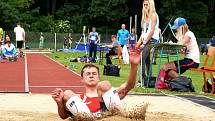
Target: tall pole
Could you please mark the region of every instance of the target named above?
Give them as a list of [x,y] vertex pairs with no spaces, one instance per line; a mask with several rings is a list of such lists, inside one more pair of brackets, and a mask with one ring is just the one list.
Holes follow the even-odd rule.
[[130,34],[131,32],[132,20],[132,16],[130,16]]
[[0,39],[4,39],[1,41],[5,41],[5,38],[6,34],[5,36],[6,32],[4,30],[3,33],[3,38]]
[[86,35],[85,37],[86,26],[83,26],[83,39],[84,37],[83,41],[84,39],[85,51],[86,56],[87,54],[87,49],[86,45],[87,47],[86,42]]
[[55,32],[55,51],[57,51],[57,34]]
[[135,32],[137,35],[137,13],[135,16]]

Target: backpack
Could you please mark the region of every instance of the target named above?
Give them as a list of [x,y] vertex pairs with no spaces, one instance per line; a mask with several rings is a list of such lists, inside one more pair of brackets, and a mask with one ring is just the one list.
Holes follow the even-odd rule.
[[104,68],[103,75],[114,76],[120,76],[120,66],[116,65],[108,64],[103,66],[105,67]]
[[[207,89],[209,89],[205,91],[208,93],[211,93],[212,89],[212,83],[211,79],[207,79],[206,86],[207,84]],[[204,91],[205,90],[205,86],[204,84],[202,90]],[[213,78],[215,81],[215,76]],[[215,84],[214,82],[214,86],[215,88]],[[213,92],[214,93],[215,95],[215,92]]]
[[158,80],[156,85],[156,89],[169,89],[170,88],[168,84],[168,82],[167,84],[165,80],[173,79],[169,77],[167,73],[166,73],[164,69],[160,69],[159,75],[158,76]]
[[186,92],[195,92],[194,88],[192,84],[192,80],[191,79],[184,76],[179,76],[179,77],[174,79],[165,81],[167,84],[168,82],[171,91]]

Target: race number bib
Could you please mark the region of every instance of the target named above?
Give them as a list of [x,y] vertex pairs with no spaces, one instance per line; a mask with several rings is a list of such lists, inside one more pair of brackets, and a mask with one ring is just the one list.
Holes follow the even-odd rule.
[[96,36],[91,36],[91,40],[96,40]]

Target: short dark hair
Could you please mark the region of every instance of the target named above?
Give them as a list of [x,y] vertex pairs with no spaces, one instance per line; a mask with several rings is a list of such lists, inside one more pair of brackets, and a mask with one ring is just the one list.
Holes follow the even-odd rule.
[[99,75],[99,67],[93,64],[87,64],[85,65],[84,65],[81,71],[81,77],[83,77],[84,69],[87,68],[92,68],[92,67],[97,69]]
[[117,38],[117,36],[116,35],[112,35],[111,38]]

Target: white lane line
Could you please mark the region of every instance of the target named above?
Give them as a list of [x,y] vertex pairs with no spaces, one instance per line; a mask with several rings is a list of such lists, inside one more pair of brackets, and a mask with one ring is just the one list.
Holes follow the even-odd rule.
[[62,64],[58,61],[53,59],[47,55],[43,54],[41,54],[51,60],[60,65],[64,68],[65,68],[70,71],[79,76],[80,78],[81,76],[81,75],[74,71],[68,68],[67,68]]
[[29,92],[29,86],[28,73],[28,68],[27,59],[27,55],[26,53],[24,57],[25,59],[25,92]]
[[83,88],[85,86],[29,86],[32,88]]

